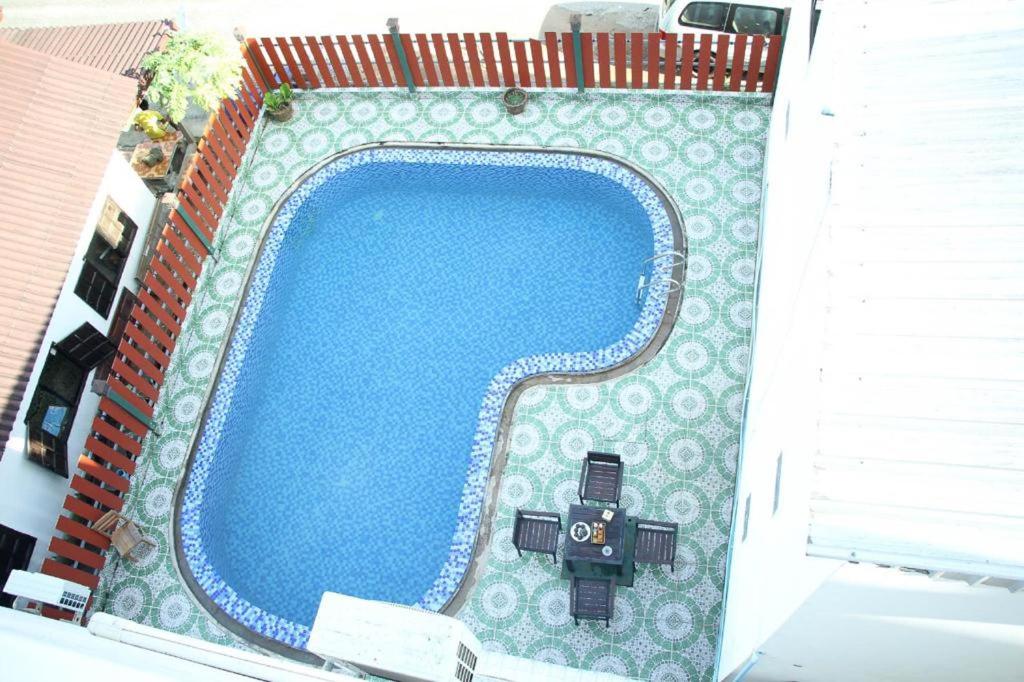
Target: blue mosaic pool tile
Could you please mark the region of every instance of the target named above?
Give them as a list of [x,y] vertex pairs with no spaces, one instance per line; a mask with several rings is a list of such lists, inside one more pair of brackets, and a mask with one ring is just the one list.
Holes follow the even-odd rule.
[[[262,255],[250,277],[248,294],[242,307],[190,471],[180,517],[182,548],[192,572],[201,588],[222,610],[254,631],[295,647],[303,648],[309,636],[309,628],[267,612],[241,597],[216,573],[202,544],[202,501],[210,467],[230,409],[239,374],[263,304],[283,240],[300,204],[331,177],[357,165],[382,162],[469,164],[571,168],[605,176],[630,190],[650,218],[656,254],[674,248],[672,226],[660,198],[648,183],[623,166],[601,158],[565,153],[530,153],[385,147],[350,153],[326,164],[296,189],[280,209],[266,236]],[[658,328],[665,311],[667,292],[654,290],[645,299],[633,329],[612,346],[590,353],[546,354],[520,359],[503,368],[491,381],[481,404],[469,465],[447,560],[435,581],[415,606],[429,610],[440,610],[458,590],[473,555],[498,423],[510,390],[521,380],[537,374],[595,372],[624,362],[645,347]],[[670,276],[672,265],[668,258],[652,264],[652,278]]]

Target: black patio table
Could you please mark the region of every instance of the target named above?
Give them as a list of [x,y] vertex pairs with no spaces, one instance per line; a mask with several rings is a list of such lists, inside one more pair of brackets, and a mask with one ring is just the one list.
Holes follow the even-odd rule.
[[[626,515],[622,509],[612,509],[615,515],[611,521],[606,523],[605,544],[594,544],[590,539],[580,542],[573,539],[571,531],[573,524],[583,521],[589,525],[596,521],[603,521],[602,514],[606,509],[602,507],[592,507],[574,504],[569,507],[568,523],[565,544],[564,560],[568,570],[573,571],[573,561],[578,561],[615,566],[620,573],[625,557]],[[607,556],[602,551],[605,546],[612,548],[611,554]]]

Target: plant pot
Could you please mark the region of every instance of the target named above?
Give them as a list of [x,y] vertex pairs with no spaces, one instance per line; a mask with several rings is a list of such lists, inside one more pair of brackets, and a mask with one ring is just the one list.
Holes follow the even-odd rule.
[[522,113],[525,109],[528,99],[528,95],[526,91],[517,87],[510,87],[503,94],[502,99],[507,111],[511,115],[517,115]]
[[268,109],[266,113],[269,118],[278,122],[284,122],[289,120],[292,118],[294,111],[292,104],[290,103],[276,110],[272,110]]

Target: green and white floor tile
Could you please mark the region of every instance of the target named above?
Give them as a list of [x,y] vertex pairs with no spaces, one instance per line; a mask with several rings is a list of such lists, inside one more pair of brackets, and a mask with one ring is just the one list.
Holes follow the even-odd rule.
[[[218,261],[208,261],[169,371],[157,412],[160,431],[147,438],[126,508],[159,546],[136,563],[111,561],[103,573],[97,608],[174,632],[249,648],[205,613],[182,583],[172,557],[172,501],[214,377],[216,361],[243,288],[245,270],[254,257],[261,225],[286,188],[314,163],[337,151],[374,141],[434,141],[577,147],[615,153],[648,171],[670,192],[682,211],[689,248],[685,293],[678,321],[665,349],[647,365],[624,377],[595,384],[531,388],[523,394],[515,411],[508,462],[501,484],[491,541],[479,581],[458,614],[490,649],[585,668],[656,680],[711,680],[717,643],[753,302],[753,282],[764,145],[770,108],[766,98],[671,92],[532,93],[525,115],[510,118],[502,110],[497,91],[371,92],[319,92],[300,95],[292,122],[261,125],[217,239]],[[516,506],[564,511],[574,498],[581,459],[589,448],[623,453],[626,464],[623,506],[633,515],[680,522],[681,530],[675,569],[641,566],[633,588],[619,587],[611,628],[594,622],[575,627],[568,615],[568,588],[547,556],[517,556],[509,538]]]

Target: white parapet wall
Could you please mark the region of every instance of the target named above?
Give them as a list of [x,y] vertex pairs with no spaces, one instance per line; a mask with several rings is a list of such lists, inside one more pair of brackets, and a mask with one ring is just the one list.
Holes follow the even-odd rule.
[[[104,318],[74,293],[75,286],[83,267],[84,258],[106,199],[110,197],[135,223],[138,229],[118,284],[118,292],[126,287],[134,293],[139,289],[134,279],[144,247],[147,231],[157,201],[118,150],[113,151],[86,220],[47,328],[39,346],[40,351],[32,370],[27,387],[0,462],[0,523],[38,539],[28,570],[37,570],[45,557],[56,519],[68,490],[69,480],[44,468],[29,460],[24,420],[49,348],[86,322],[104,333],[108,333],[116,308],[117,297],[109,315]],[[99,402],[99,397],[87,389],[82,395],[68,439],[69,476],[73,474],[78,457],[81,453]],[[46,244],[40,242],[39,249],[47,249]]]
[[328,592],[323,594],[306,649],[328,661],[352,665],[371,674],[403,682],[457,682],[469,680],[497,682],[622,682],[627,679],[613,674],[587,671],[485,651],[476,636],[459,620],[442,614]]
[[753,337],[724,608],[724,621],[718,675],[721,680],[740,671],[762,644],[841,562],[806,557],[812,463],[816,452],[819,381],[825,318],[826,242],[832,155],[830,48],[832,44],[827,15],[822,16],[811,57],[809,46],[810,2],[793,5],[767,141]]
[[341,672],[330,672],[284,659],[270,657],[174,634],[101,613],[92,617],[88,628],[6,608],[0,608],[0,651],[4,651],[2,677],[6,680],[113,680],[122,679],[176,682],[184,681],[205,682],[267,680],[278,682],[331,682],[354,678]]

